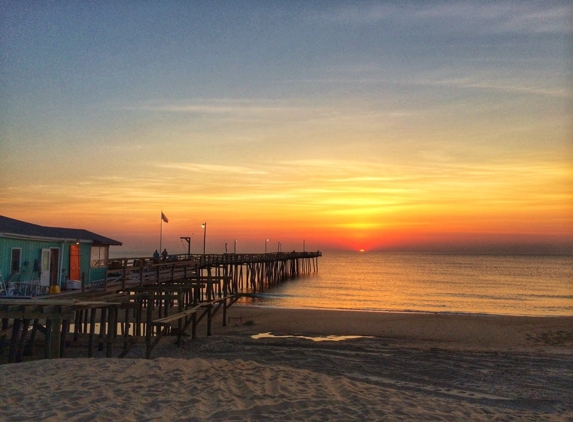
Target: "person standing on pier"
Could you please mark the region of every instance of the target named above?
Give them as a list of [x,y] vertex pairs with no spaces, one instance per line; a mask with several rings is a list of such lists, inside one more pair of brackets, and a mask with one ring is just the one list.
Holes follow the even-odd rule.
[[168,253],[166,249],[165,248],[161,254],[163,262],[164,261],[166,261],[168,256]]

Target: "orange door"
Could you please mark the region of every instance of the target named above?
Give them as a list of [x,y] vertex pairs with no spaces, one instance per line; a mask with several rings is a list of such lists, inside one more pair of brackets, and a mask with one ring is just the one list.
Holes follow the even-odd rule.
[[81,280],[80,275],[80,245],[76,244],[72,244],[70,247],[70,258],[69,269],[70,267],[69,275],[69,279],[74,280]]

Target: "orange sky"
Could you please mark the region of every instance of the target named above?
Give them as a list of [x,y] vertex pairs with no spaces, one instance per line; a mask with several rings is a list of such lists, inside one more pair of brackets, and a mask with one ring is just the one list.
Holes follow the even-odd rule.
[[207,251],[220,253],[237,245],[240,252],[276,251],[280,241],[283,250],[318,249],[475,249],[497,251],[509,245],[519,251],[542,244],[551,251],[573,251],[573,141],[569,7],[557,2],[442,3],[398,6],[375,2],[362,6],[350,1],[298,9],[288,4],[208,7],[197,4],[137,5],[112,8],[50,5],[27,8],[15,3],[6,7],[2,23],[1,68],[3,87],[0,110],[0,214],[41,225],[84,228],[124,242],[123,251],[152,251],[159,247],[161,209],[170,219],[163,227],[163,243],[172,253],[187,251],[179,237],[192,235],[192,252],[202,252],[202,222],[207,221]]
[[[163,172],[165,188],[157,180],[125,183],[112,179],[90,188],[66,186],[62,201],[54,201],[54,192],[42,194],[40,186],[29,199],[28,192],[12,192],[17,199],[7,215],[40,224],[86,228],[125,242],[125,250],[145,250],[158,248],[160,228],[163,228],[163,245],[175,252],[185,252],[187,247],[179,238],[192,235],[192,250],[197,253],[202,250],[203,234],[201,223],[207,221],[207,250],[221,253],[226,242],[231,252],[236,238],[239,252],[264,251],[265,239],[269,239],[268,250],[277,250],[280,241],[284,250],[302,249],[303,238],[308,249],[361,249],[428,247],[445,244],[461,246],[504,243],[515,244],[543,242],[561,244],[572,239],[571,197],[568,192],[571,171],[558,165],[547,168],[535,163],[528,166],[484,166],[469,168],[443,164],[429,174],[422,172],[416,175],[403,169],[388,170],[387,165],[360,163],[340,163],[323,161],[291,164],[285,168],[260,166],[255,173],[264,173],[265,180],[259,183],[244,170],[227,177],[231,188],[217,187],[216,183],[187,187],[184,177],[175,188],[169,186],[167,180],[176,180],[176,173]],[[289,168],[304,168],[305,177],[295,178]],[[169,219],[169,223],[160,223],[161,209]],[[383,174],[387,176],[370,177],[362,174]]]

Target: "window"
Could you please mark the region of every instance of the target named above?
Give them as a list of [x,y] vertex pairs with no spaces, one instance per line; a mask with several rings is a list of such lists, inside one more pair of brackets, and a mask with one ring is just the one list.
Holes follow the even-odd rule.
[[108,258],[109,246],[91,246],[91,252],[90,263],[91,267],[103,267],[107,265]]
[[21,248],[12,248],[11,253],[11,274],[18,273],[20,272],[21,266]]

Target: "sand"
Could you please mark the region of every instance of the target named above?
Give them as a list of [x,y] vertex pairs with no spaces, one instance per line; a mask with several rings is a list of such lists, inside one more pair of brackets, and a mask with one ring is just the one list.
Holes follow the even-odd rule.
[[143,347],[136,347],[125,359],[81,358],[35,361],[0,366],[0,420],[99,421],[192,420],[409,420],[573,420],[573,318],[538,318],[453,315],[341,312],[275,309],[233,306],[228,314],[231,318],[227,327],[221,327],[221,314],[217,315],[212,337],[205,336],[205,327],[199,326],[199,338],[186,340],[182,347],[176,347],[172,338],[166,338],[153,350],[153,360],[142,360]]

